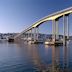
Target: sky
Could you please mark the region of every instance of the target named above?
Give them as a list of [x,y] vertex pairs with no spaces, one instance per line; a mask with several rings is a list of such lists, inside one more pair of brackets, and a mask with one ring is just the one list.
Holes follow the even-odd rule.
[[[58,11],[72,6],[72,0],[0,0],[0,33],[9,33],[13,32],[11,33],[16,32],[14,33],[19,32],[20,32],[24,30],[28,27],[32,25],[32,24],[36,22],[40,19],[48,15]],[[41,32],[43,32],[48,33],[46,32],[51,33],[51,25],[47,23],[45,23],[41,26],[40,27]],[[72,31],[70,27],[70,33],[71,35],[71,31]],[[62,32],[62,29],[60,28],[61,30],[60,31]],[[71,24],[71,19],[70,22]]]

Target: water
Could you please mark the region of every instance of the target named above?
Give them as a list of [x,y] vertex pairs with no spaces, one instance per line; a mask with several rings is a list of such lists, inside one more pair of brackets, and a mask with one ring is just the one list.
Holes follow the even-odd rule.
[[57,47],[40,44],[36,44],[38,45],[32,44],[33,45],[21,43],[21,44],[12,43],[2,42],[4,43],[0,43],[0,72],[72,72],[72,43],[71,43],[66,46],[59,46]]

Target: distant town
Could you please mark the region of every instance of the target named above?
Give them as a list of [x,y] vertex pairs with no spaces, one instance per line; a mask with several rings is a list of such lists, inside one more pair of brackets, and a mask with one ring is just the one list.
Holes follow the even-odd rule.
[[[10,39],[14,39],[14,35],[15,36],[20,33],[0,33],[0,41],[8,41]],[[40,32],[38,38],[41,39],[46,40],[44,39],[48,40],[49,38],[49,40],[52,39],[52,34],[42,34]],[[59,35],[59,39],[62,39],[63,37],[63,35]],[[69,39],[72,40],[72,36],[69,36]],[[31,34],[30,33],[30,35],[31,35]],[[23,39],[24,39],[24,38],[23,37]]]
[[0,33],[0,40],[8,40],[8,38],[15,38],[13,37],[19,33]]

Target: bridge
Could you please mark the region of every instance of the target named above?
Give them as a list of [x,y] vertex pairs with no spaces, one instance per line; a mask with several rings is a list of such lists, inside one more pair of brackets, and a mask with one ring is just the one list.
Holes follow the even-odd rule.
[[[52,45],[59,44],[64,44],[65,45],[67,40],[69,40],[69,15],[71,15],[72,11],[72,7],[68,7],[70,8],[67,8],[63,10],[56,12],[45,17],[36,22],[29,27],[24,30],[20,33],[14,37],[14,39],[15,41],[22,40],[26,41],[30,43],[42,43],[42,42],[46,44],[54,44]],[[39,37],[39,26],[43,24],[45,22],[49,22],[47,21],[52,21],[52,39],[50,41],[44,40],[40,40]],[[59,37],[59,27],[58,29],[59,25],[58,22],[61,17],[63,20],[63,39],[60,40]]]

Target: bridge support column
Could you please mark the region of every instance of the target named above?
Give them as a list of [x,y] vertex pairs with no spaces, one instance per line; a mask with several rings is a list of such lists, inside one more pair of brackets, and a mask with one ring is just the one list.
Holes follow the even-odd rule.
[[26,40],[28,40],[28,33],[26,33]]
[[34,30],[34,41],[38,40],[39,31],[39,27],[35,27]]
[[56,37],[55,35],[55,31],[56,25],[55,24],[55,20],[53,20],[52,23],[52,41],[55,41]]
[[69,15],[66,16],[67,26],[67,39],[69,39]]
[[27,34],[28,34],[28,42],[30,40],[31,36],[31,30],[29,30]]
[[27,33],[25,33],[25,41],[27,38]]
[[33,37],[32,28],[30,34],[31,32],[31,36],[30,36],[32,41]]
[[23,41],[25,37],[25,33],[23,33]]
[[69,15],[70,14],[66,15],[63,15],[63,34],[64,32],[63,41],[64,45],[66,45],[66,40],[69,39],[69,17],[68,19]]
[[28,31],[27,34],[27,42],[28,40],[29,35],[28,37]]
[[33,38],[33,34],[32,29],[30,29],[29,34],[30,40],[34,39]]
[[37,37],[36,37],[38,41],[39,33],[39,27],[36,28],[37,34],[36,32],[37,36],[36,34]]
[[66,19],[64,14],[63,16],[63,44],[66,45],[66,24],[65,26],[66,23]]
[[36,28],[34,28],[34,41],[36,41]]
[[28,31],[26,34],[26,39],[28,42],[29,35]]
[[56,35],[56,40],[60,39],[59,38],[59,33],[58,24],[58,20],[55,21],[56,27],[56,31],[55,29]]

